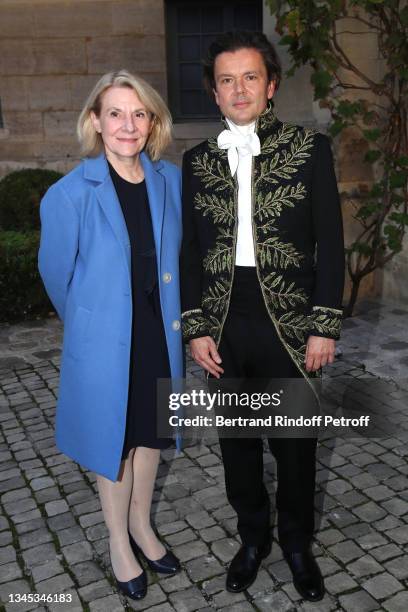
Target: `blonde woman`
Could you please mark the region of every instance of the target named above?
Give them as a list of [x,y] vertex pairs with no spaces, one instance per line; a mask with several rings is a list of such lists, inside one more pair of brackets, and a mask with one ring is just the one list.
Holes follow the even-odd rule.
[[78,120],[78,135],[84,158],[78,166],[49,189],[41,204],[42,225],[39,267],[46,289],[64,325],[64,336],[56,427],[56,441],[60,450],[88,469],[95,471],[105,521],[108,529],[111,562],[119,590],[133,599],[144,598],[147,588],[146,576],[137,555],[142,553],[149,566],[157,572],[172,574],[179,570],[178,559],[163,547],[150,524],[151,503],[161,448],[167,448],[173,441],[158,437],[156,429],[156,383],[158,378],[181,378],[183,370],[179,293],[178,262],[181,234],[180,211],[180,175],[178,167],[159,158],[171,139],[171,117],[160,95],[142,79],[123,70],[103,76],[92,91]]

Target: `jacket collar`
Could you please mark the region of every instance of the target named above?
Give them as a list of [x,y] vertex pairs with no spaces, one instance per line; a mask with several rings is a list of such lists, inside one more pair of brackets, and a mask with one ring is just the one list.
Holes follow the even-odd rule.
[[[121,208],[110,174],[105,154],[101,153],[98,157],[84,159],[84,175],[85,179],[96,182],[95,191],[98,200],[118,240],[121,244],[123,253],[130,272],[130,243],[126,225]],[[161,254],[161,243],[164,215],[166,190],[165,185],[165,176],[160,171],[165,165],[160,161],[152,162],[146,153],[142,152],[140,157],[144,172],[152,221],[156,252]]]
[[[258,135],[262,146],[264,139],[268,136],[273,132],[277,130],[281,124],[274,112],[273,104],[269,99],[267,106],[264,111],[260,114],[256,120],[255,127],[255,131]],[[225,117],[223,116],[221,120],[224,125],[226,129],[231,129]]]

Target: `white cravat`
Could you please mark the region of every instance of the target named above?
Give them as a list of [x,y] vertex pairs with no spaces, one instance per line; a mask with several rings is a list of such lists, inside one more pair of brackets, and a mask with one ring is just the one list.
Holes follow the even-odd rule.
[[260,154],[260,143],[258,135],[254,131],[255,122],[245,126],[238,126],[227,119],[230,129],[222,131],[219,135],[217,141],[219,148],[223,149],[227,149],[228,155],[228,160],[232,177],[237,170],[239,163],[239,157],[251,155],[255,156]]
[[228,150],[228,159],[232,177],[237,171],[238,191],[238,226],[235,263],[239,266],[255,266],[255,260],[251,210],[252,188],[252,157],[260,154],[260,143],[259,138],[255,131],[255,122],[245,126],[238,126],[228,119],[226,120],[231,130],[224,130],[218,137],[218,147]]

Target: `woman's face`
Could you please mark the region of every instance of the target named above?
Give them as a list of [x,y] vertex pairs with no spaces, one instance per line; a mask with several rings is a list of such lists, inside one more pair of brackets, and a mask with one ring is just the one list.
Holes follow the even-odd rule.
[[123,161],[127,159],[135,157],[144,149],[153,125],[153,118],[132,88],[128,87],[109,87],[102,95],[100,116],[91,111],[91,118],[96,131],[101,134],[107,157]]

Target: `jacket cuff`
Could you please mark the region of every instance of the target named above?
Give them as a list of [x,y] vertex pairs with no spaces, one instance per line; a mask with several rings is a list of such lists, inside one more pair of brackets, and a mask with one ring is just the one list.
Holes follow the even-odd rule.
[[310,328],[309,335],[318,336],[338,340],[340,337],[343,313],[342,309],[336,309],[323,306],[313,306],[310,318],[311,327]]
[[206,317],[204,316],[201,307],[183,312],[181,316],[182,320],[182,333],[184,342],[188,342],[193,339],[210,335],[209,330],[209,323]]

